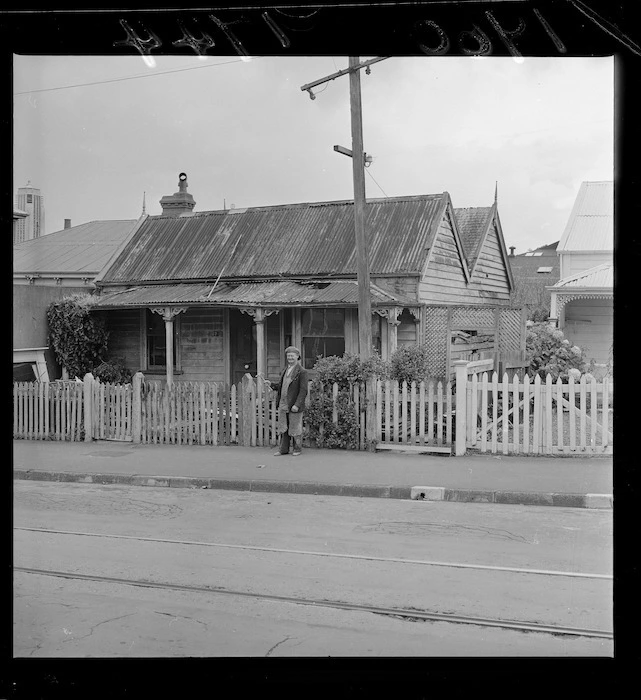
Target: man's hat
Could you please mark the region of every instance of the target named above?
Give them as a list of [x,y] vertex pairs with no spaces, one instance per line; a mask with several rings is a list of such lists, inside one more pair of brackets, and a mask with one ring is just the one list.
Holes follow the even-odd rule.
[[301,354],[299,349],[294,346],[290,346],[285,349],[285,354],[292,352],[297,354],[300,359]]

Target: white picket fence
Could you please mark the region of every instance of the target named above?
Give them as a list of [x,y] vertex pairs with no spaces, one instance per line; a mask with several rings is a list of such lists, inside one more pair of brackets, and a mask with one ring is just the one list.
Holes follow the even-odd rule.
[[578,383],[571,377],[567,382],[553,381],[549,374],[543,382],[538,375],[533,381],[527,376],[520,382],[516,375],[511,381],[505,373],[500,380],[495,372],[490,378],[486,373],[480,377],[474,376],[466,383],[466,447],[484,452],[508,454],[576,454],[612,454],[612,401],[611,384],[606,377],[600,383],[594,379],[587,381],[584,375]]
[[52,440],[67,440],[76,441],[84,439],[84,414],[83,383],[71,381],[58,381],[54,382],[13,382],[13,438]]
[[383,449],[404,448],[414,448],[420,451],[428,445],[431,451],[450,452],[453,441],[453,400],[452,383],[439,381],[404,382],[376,380],[376,433],[375,437],[378,447]]
[[[373,379],[350,387],[350,397],[359,427],[358,448],[465,454],[466,450],[506,454],[612,454],[612,383],[607,380],[553,382],[549,374],[545,380],[498,377],[497,372],[478,374],[479,363],[456,362],[456,382],[403,383]],[[89,375],[81,382],[14,382],[14,408],[13,437],[19,439],[79,440],[106,439],[158,444],[191,444],[265,446],[277,443],[277,412],[275,393],[248,375],[235,387],[206,382],[177,382],[169,389],[165,382],[149,381],[139,374],[130,385],[103,384]],[[337,424],[339,386],[327,387],[333,399],[332,422]]]

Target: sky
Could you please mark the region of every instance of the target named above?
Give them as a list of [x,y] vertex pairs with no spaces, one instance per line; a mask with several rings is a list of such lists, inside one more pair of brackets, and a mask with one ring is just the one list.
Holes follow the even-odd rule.
[[[161,214],[160,198],[178,191],[178,174],[185,171],[197,211],[348,199],[353,198],[352,160],[332,150],[335,144],[351,148],[349,79],[346,75],[314,88],[314,101],[300,87],[347,67],[346,56],[185,57],[89,56],[14,55],[14,194],[29,181],[44,197],[46,234],[63,229],[66,218],[74,225],[96,220],[135,219],[141,216],[144,192],[147,214]],[[367,198],[375,198],[448,192],[455,207],[491,206],[497,182],[498,208],[506,245],[515,246],[517,254],[560,239],[582,181],[613,180],[614,144],[614,60],[610,57],[416,57],[393,57],[372,65],[370,75],[361,70],[364,150],[374,159],[365,176]]]

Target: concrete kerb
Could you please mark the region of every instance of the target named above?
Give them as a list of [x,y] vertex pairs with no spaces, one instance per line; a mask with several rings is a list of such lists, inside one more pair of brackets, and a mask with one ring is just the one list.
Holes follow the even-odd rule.
[[385,498],[466,503],[483,503],[554,506],[578,508],[604,509],[613,508],[613,496],[609,494],[575,494],[505,491],[458,489],[434,486],[406,486],[348,484],[305,481],[251,480],[131,475],[109,473],[57,472],[45,470],[14,470],[14,478],[25,480],[91,484],[203,489],[218,489],[240,491],[286,493],[315,495]]

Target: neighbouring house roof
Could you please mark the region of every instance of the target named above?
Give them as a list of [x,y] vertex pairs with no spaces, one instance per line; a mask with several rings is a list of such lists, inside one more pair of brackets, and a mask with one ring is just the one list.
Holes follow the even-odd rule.
[[[323,281],[313,282],[276,281],[234,284],[225,283],[213,284],[193,283],[145,285],[104,293],[93,301],[93,308],[115,309],[120,308],[173,304],[242,306],[246,305],[268,307],[272,306],[321,305],[358,305],[358,284],[353,279],[329,282]],[[408,306],[416,305],[416,302],[386,291],[371,283],[371,300],[373,306],[397,305]]]
[[613,202],[614,190],[612,181],[582,182],[568,221],[557,249],[558,253],[573,251],[613,251],[614,228],[613,223]]
[[[282,276],[357,275],[353,202],[349,200],[205,212],[176,217],[162,216],[147,217],[96,281],[100,285],[197,280],[202,281],[231,278],[271,278]],[[429,249],[447,206],[451,206],[449,193],[367,200],[366,227],[368,238],[371,273],[380,275],[421,274]]]
[[572,290],[578,288],[586,288],[607,289],[612,290],[614,282],[613,275],[613,262],[608,262],[588,269],[581,272],[558,281],[551,289],[555,291]]
[[[538,248],[519,255],[509,256],[509,262],[514,276],[521,280],[527,279],[538,280],[542,278],[556,280],[559,278],[560,270],[560,264],[559,257],[556,252],[558,241]],[[542,267],[545,271],[541,270]]]
[[17,244],[13,246],[13,274],[38,273],[59,273],[66,274],[83,273],[93,276],[100,272],[132,230],[137,220],[113,220],[109,221],[93,221],[66,229]]
[[459,233],[470,269],[472,268],[480,252],[484,238],[493,216],[494,207],[488,207],[454,208],[454,210]]

